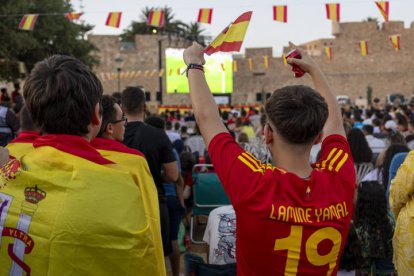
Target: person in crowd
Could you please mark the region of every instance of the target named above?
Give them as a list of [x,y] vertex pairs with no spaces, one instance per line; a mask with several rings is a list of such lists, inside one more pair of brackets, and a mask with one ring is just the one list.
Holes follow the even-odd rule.
[[207,243],[207,263],[221,265],[233,263],[236,263],[236,217],[234,209],[230,204],[226,206],[218,207],[210,212],[206,228],[203,237],[203,241]]
[[19,159],[12,159],[12,164],[2,171],[2,175],[9,175],[7,185],[0,191],[2,235],[0,257],[0,274],[21,275],[25,274],[42,275],[61,275],[70,273],[76,275],[147,275],[153,260],[143,259],[143,252],[151,247],[150,230],[146,221],[139,188],[131,175],[122,170],[120,166],[101,156],[89,143],[97,135],[101,125],[101,113],[100,102],[103,91],[100,81],[92,71],[78,60],[69,56],[54,55],[36,64],[26,80],[23,93],[25,97],[28,110],[34,123],[43,134],[33,142],[34,149]]
[[184,145],[188,147],[189,147],[190,151],[196,155],[198,156],[196,158],[198,162],[198,157],[204,157],[204,154],[206,150],[206,146],[202,136],[201,136],[199,127],[196,123],[195,128],[195,133],[185,140]]
[[368,144],[372,151],[373,155],[377,155],[384,150],[385,150],[386,146],[385,142],[382,140],[374,137],[373,135],[373,131],[374,129],[372,125],[364,125],[362,129],[364,136],[365,134],[365,139],[367,140]]
[[411,241],[414,241],[414,222],[411,215],[414,213],[414,199],[412,195],[414,191],[414,180],[413,176],[414,160],[414,151],[410,151],[403,163],[398,170],[397,173],[390,186],[390,194],[389,199],[390,207],[396,219],[396,224],[393,239],[393,250],[394,248],[393,262],[399,275],[414,275],[414,249]]
[[5,146],[15,137],[18,132],[20,125],[19,119],[13,111],[13,110],[7,107],[0,105],[0,146]]
[[1,88],[1,92],[0,101],[2,104],[5,103],[10,103],[11,99],[7,91],[7,88]]
[[[179,179],[175,182],[166,182],[163,184],[165,192],[165,196],[166,204],[168,209],[169,221],[169,235],[172,251],[172,252],[169,256],[171,266],[172,274],[174,276],[178,276],[180,269],[180,251],[178,241],[178,237],[179,227],[182,219],[185,212],[185,208],[183,192],[184,190],[184,180],[181,174],[181,168],[180,157],[177,150],[173,147],[173,153],[177,161],[178,166],[179,170]],[[145,119],[145,123],[157,128],[164,130],[166,124],[162,118],[157,116],[152,116]]]
[[168,137],[171,142],[172,143],[173,143],[177,140],[180,140],[180,135],[172,129],[172,122],[170,121],[166,121],[165,126],[165,131]]
[[[341,253],[345,244],[353,209],[353,200],[355,188],[355,172],[350,149],[345,137],[340,110],[323,74],[319,67],[305,52],[301,51],[302,59],[288,59],[288,63],[299,67],[311,76],[319,93],[307,86],[290,86],[276,90],[267,101],[265,106],[268,122],[264,130],[265,140],[272,154],[275,167],[263,164],[242,149],[228,132],[217,112],[217,107],[204,76],[202,64],[204,64],[203,47],[196,43],[184,51],[184,61],[187,65],[187,72],[193,109],[215,169],[235,210],[237,219],[237,250],[236,254],[238,275],[268,275],[272,274],[327,275],[336,274]],[[323,139],[321,161],[312,167],[308,162],[311,146]],[[337,208],[337,215],[319,215],[330,208]],[[298,215],[294,216],[287,213],[296,211]]]
[[347,136],[353,159],[355,163],[355,167],[357,175],[357,184],[361,182],[364,177],[370,172],[372,171],[374,167],[372,162],[373,160],[373,155],[372,151],[367,142],[361,129],[354,128],[349,131]]
[[356,271],[361,269],[363,264],[362,259],[362,252],[361,245],[360,241],[356,232],[355,226],[353,221],[351,221],[350,228],[348,234],[346,243],[340,260],[338,272],[337,276],[356,276]]
[[[362,182],[358,189],[357,203],[355,209],[355,226],[358,237],[361,243],[361,254],[363,258],[362,275],[395,275],[395,270],[392,261],[393,252],[392,249],[392,239],[393,233],[392,218],[388,214],[384,186],[377,181],[371,181],[369,182]],[[377,271],[373,274],[371,274],[372,271]]]
[[147,248],[142,257],[152,261],[151,270],[147,271],[159,275],[165,274],[165,268],[162,247],[159,212],[157,192],[151,173],[144,155],[137,150],[129,148],[122,143],[124,136],[127,120],[120,106],[115,98],[108,95],[104,95],[101,101],[102,109],[102,122],[100,130],[96,138],[91,141],[91,145],[99,151],[102,156],[120,165],[124,169],[134,175],[140,191],[147,220],[151,229],[151,234],[153,242],[153,246]]
[[24,105],[24,101],[23,97],[20,92],[20,85],[19,83],[15,83],[14,86],[14,90],[11,95],[12,104],[13,110],[16,114],[19,114],[20,110],[23,106]]
[[165,199],[165,192],[163,182],[176,182],[179,177],[179,172],[177,162],[173,154],[172,145],[168,137],[163,130],[152,127],[144,122],[145,116],[145,94],[143,89],[139,87],[127,87],[122,93],[122,104],[123,110],[128,120],[128,124],[126,125],[123,143],[129,147],[136,149],[143,153],[146,158],[157,189],[158,195],[160,213],[161,229],[164,256],[169,256],[172,252],[169,234],[169,219],[168,208]]

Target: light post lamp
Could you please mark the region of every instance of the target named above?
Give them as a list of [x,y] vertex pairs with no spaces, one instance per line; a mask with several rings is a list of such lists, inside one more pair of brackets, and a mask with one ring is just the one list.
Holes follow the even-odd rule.
[[121,56],[119,56],[115,58],[115,64],[117,72],[118,88],[118,92],[121,92],[121,82],[120,75],[122,68],[124,60],[123,60]]

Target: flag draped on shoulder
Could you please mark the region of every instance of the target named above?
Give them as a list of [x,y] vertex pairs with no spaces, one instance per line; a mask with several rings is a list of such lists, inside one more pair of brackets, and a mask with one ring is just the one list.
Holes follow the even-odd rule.
[[122,12],[110,12],[108,15],[106,22],[106,25],[111,27],[118,28],[119,28],[122,14]]
[[273,6],[273,17],[274,21],[283,22],[283,23],[287,23],[287,6],[285,5],[276,5],[278,6]]
[[198,23],[202,23],[211,24],[212,20],[212,15],[213,9],[209,8],[203,8],[205,9],[200,9],[199,12],[197,21]]
[[368,45],[367,41],[363,40],[364,41],[360,41],[359,44],[360,51],[362,56],[367,56],[368,54]]
[[78,13],[74,12],[69,12],[71,13],[65,13],[65,16],[68,20],[73,21],[71,20],[76,20],[80,19],[80,18],[83,14],[82,12]]
[[148,20],[147,24],[150,26],[162,28],[164,24],[164,11],[162,10],[151,10],[148,16]]
[[386,23],[389,19],[389,2],[387,1],[376,1],[375,3],[380,11]]
[[400,35],[393,35],[389,37],[390,41],[391,41],[396,52],[398,52],[400,49]]
[[19,24],[18,27],[19,30],[26,30],[31,31],[33,30],[35,25],[38,18],[38,14],[27,14],[25,15],[24,15]]
[[330,4],[326,4],[327,19],[329,19],[333,21],[334,22],[340,22],[340,4],[338,3],[328,3]]
[[243,42],[247,29],[249,25],[252,14],[252,12],[250,11],[241,15],[232,23],[222,31],[210,45],[206,47],[204,51],[208,56],[216,52],[223,52],[240,51],[241,46]]

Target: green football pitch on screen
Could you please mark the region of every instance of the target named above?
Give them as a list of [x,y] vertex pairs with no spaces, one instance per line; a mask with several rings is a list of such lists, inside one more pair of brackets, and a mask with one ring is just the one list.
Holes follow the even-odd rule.
[[[212,93],[232,93],[233,89],[232,54],[224,53],[216,53],[210,56],[205,55],[206,61],[204,68],[206,78]],[[189,88],[187,79],[185,75],[180,73],[185,72],[186,66],[183,60],[183,53],[184,49],[178,49],[168,48],[165,53],[166,61],[166,68],[165,73],[166,79],[167,93],[189,93]]]

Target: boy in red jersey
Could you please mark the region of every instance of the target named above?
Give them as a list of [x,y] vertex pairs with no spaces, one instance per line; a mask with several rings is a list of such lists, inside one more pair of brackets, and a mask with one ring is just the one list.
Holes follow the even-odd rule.
[[[184,60],[188,67],[187,73],[194,112],[202,134],[208,148],[211,159],[236,212],[237,222],[236,258],[238,275],[336,275],[340,256],[345,244],[353,209],[353,201],[355,186],[355,175],[354,166],[342,124],[341,113],[324,76],[317,64],[302,51],[302,59],[288,59],[289,64],[299,66],[312,77],[316,90],[305,86],[290,86],[276,90],[267,101],[265,106],[268,122],[264,129],[265,140],[272,154],[275,166],[263,164],[239,146],[230,135],[220,119],[217,107],[211,94],[202,69],[204,63],[203,48],[195,43],[184,52]],[[312,165],[308,163],[311,146],[323,140],[320,161]]]

